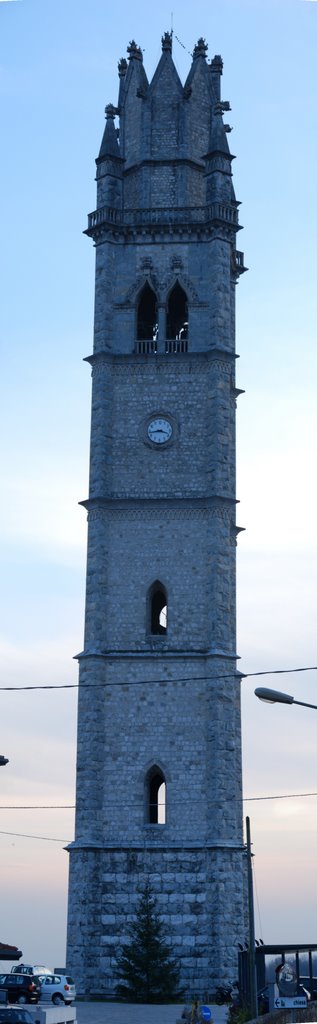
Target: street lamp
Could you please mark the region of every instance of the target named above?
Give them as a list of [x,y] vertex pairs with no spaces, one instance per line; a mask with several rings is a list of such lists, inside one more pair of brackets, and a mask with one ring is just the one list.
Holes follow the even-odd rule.
[[270,703],[278,703],[292,705],[290,704],[295,704],[317,710],[317,705],[301,701],[296,700],[293,696],[286,693],[268,688],[259,687],[255,689],[255,695],[261,700]]
[[269,703],[297,704],[305,707],[312,708],[317,710],[317,705],[312,704],[296,700],[294,697],[288,694],[278,691],[272,689],[259,687],[255,689],[255,695],[260,699]]

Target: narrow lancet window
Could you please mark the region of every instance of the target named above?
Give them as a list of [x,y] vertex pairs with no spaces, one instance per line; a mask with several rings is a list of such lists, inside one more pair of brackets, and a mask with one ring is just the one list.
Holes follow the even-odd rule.
[[185,340],[188,336],[188,306],[187,297],[185,292],[178,282],[177,282],[170,293],[168,300],[167,312],[166,335],[167,339]]
[[156,340],[157,334],[157,301],[155,293],[147,282],[141,292],[139,299],[137,313],[137,340]]
[[149,772],[147,778],[147,806],[146,817],[149,824],[166,824],[166,785],[164,775],[162,771],[157,766],[153,766]]
[[150,589],[148,596],[148,632],[152,635],[164,635],[167,631],[167,593],[165,588],[158,580],[153,583]]

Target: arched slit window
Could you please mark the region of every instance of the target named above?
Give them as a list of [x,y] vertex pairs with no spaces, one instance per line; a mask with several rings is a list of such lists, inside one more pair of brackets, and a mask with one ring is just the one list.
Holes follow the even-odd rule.
[[167,631],[167,593],[165,588],[158,579],[152,585],[149,591],[148,598],[148,632],[152,635],[164,635]]
[[166,335],[167,339],[174,339],[181,340],[187,339],[188,335],[188,306],[187,297],[185,292],[178,282],[177,282],[170,293],[168,299],[167,312]]
[[166,824],[166,784],[164,774],[157,766],[153,766],[150,770],[147,777],[147,812],[146,816],[149,824]]
[[137,311],[137,340],[155,340],[157,336],[157,301],[155,293],[147,282],[141,292],[139,299]]

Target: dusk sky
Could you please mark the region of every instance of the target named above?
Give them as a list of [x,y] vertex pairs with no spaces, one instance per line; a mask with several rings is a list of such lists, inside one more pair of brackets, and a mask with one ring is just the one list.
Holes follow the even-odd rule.
[[[24,961],[59,966],[65,961],[68,856],[63,847],[73,838],[77,689],[57,689],[64,684],[78,684],[76,655],[83,647],[86,534],[85,511],[77,504],[87,496],[91,374],[83,358],[92,352],[94,272],[94,246],[83,234],[89,212],[95,208],[95,162],[104,128],[104,106],[117,101],[117,65],[132,37],[142,47],[147,77],[151,78],[160,57],[162,32],[174,28],[173,57],[183,82],[188,74],[194,44],[201,35],[207,40],[209,58],[221,53],[224,63],[222,96],[233,108],[226,117],[233,129],[229,137],[237,198],[241,200],[239,246],[250,271],[241,278],[237,291],[237,386],[245,391],[238,401],[238,525],[245,528],[238,541],[238,666],[246,673],[317,665],[316,448],[316,323],[317,1],[309,0],[183,0],[111,4],[105,0],[0,0],[1,178],[1,415],[2,421],[0,750],[10,761],[1,771],[0,846],[1,941],[20,946]],[[286,690],[300,700],[317,703],[316,671],[243,680],[242,689],[245,816],[250,815],[255,869],[256,935],[268,942],[317,942],[317,711],[296,707],[263,705],[253,694],[259,684]],[[54,690],[22,689],[42,684]]]

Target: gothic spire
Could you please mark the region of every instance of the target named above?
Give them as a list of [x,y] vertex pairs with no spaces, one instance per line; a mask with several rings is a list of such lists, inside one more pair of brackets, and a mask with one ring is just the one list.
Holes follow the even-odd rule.
[[212,114],[212,118],[210,134],[209,153],[221,153],[232,160],[227,139],[227,132],[231,130],[228,125],[223,124],[223,111],[231,109],[228,103],[219,101],[214,106]]
[[114,119],[118,111],[112,104],[108,104],[105,109],[106,117],[106,124],[102,141],[99,154],[99,159],[110,156],[120,157],[120,153]]

